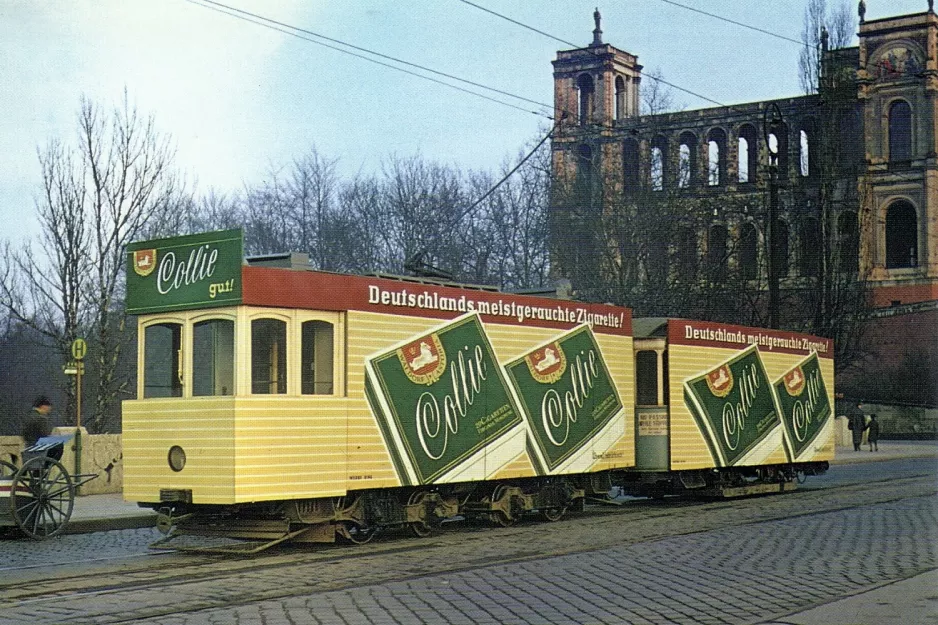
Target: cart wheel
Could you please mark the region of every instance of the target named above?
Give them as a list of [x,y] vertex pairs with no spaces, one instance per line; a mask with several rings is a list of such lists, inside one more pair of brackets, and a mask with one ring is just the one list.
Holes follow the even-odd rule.
[[15,523],[30,538],[40,540],[57,535],[64,529],[72,513],[75,494],[73,482],[67,471],[61,463],[50,458],[39,456],[31,459],[24,464],[14,476],[10,494],[11,510]]
[[18,467],[6,461],[0,460],[0,479],[11,479],[17,473]]

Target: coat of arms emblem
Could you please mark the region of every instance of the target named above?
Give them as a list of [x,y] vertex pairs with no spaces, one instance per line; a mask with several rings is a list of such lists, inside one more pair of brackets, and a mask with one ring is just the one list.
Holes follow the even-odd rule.
[[796,397],[801,395],[805,387],[806,378],[802,368],[799,366],[788,372],[783,378],[784,387],[789,396]]
[[525,356],[525,360],[532,378],[542,384],[552,384],[561,379],[567,368],[567,361],[564,351],[556,340]]
[[146,249],[142,250],[137,250],[133,252],[133,265],[135,273],[142,277],[146,277],[152,273],[156,266],[156,249]]
[[706,377],[709,390],[716,397],[726,397],[732,391],[734,384],[733,374],[728,366],[724,364],[716,369],[708,373]]
[[404,372],[410,381],[416,384],[431,385],[441,378],[446,369],[447,359],[445,350],[436,332],[416,340],[398,349],[397,354]]

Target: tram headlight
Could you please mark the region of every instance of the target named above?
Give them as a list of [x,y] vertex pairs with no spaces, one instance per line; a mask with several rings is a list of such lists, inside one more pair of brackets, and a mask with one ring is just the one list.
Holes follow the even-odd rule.
[[169,449],[168,456],[168,463],[171,469],[176,472],[182,471],[186,463],[186,455],[184,450],[178,445],[174,445]]

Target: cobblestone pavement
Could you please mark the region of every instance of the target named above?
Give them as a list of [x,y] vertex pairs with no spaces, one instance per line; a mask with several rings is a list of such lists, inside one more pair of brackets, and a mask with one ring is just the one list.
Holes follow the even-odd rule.
[[[758,623],[938,567],[938,501],[932,483],[909,490],[883,483],[878,503],[858,489],[844,494],[854,505],[812,512],[817,493],[699,506],[622,524],[624,517],[535,526],[429,540],[425,549],[403,551],[392,543],[356,560],[302,562],[274,569],[275,560],[230,562],[228,577],[186,577],[136,589],[99,588],[87,594],[71,593],[3,605],[0,623],[92,623],[131,622],[174,625],[235,623],[239,625],[441,623],[647,624],[652,623]],[[543,547],[545,553],[557,553],[553,535],[571,537],[571,533],[597,532],[594,544],[619,545],[511,563],[490,564]],[[773,508],[789,508],[786,518],[757,520]],[[673,535],[654,539],[654,526]],[[622,534],[635,537],[631,544],[623,544]],[[157,617],[153,609],[157,604],[167,609]],[[587,536],[578,536],[578,544],[589,544]]]
[[911,576],[938,567],[938,498],[929,497],[682,536],[643,544],[430,577],[189,614],[184,617],[139,621],[169,625],[200,623],[267,624],[319,623],[328,625],[414,623],[481,624],[627,624],[666,623],[721,624],[752,623],[783,615],[882,583]]

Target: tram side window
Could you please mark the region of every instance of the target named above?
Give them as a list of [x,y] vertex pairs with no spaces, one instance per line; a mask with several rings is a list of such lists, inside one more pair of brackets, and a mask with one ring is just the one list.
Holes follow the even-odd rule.
[[216,396],[233,394],[234,376],[234,324],[232,320],[214,319],[193,324],[193,396]]
[[173,323],[163,323],[146,327],[144,338],[144,367],[143,398],[174,397],[182,397],[182,392],[180,358],[181,354],[181,324]]
[[330,394],[334,393],[333,378],[333,350],[334,332],[333,325],[324,321],[307,321],[302,324],[302,394]]
[[285,394],[287,385],[287,355],[286,334],[287,324],[283,321],[272,319],[256,319],[251,322],[251,350],[252,394]]
[[637,405],[644,406],[654,406],[658,405],[658,373],[657,354],[655,351],[646,350],[637,352],[636,359],[636,399]]

